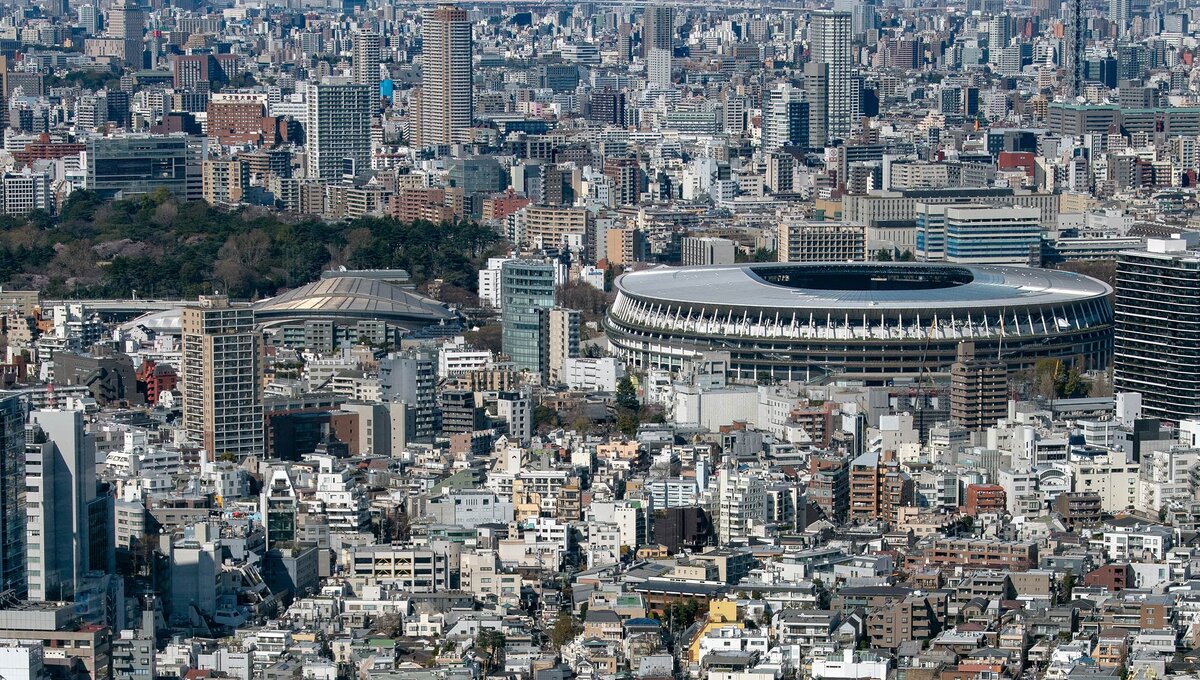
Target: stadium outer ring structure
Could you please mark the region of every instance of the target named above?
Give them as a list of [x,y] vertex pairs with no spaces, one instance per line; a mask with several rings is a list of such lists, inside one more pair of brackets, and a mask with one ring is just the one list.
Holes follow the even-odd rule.
[[949,371],[961,341],[974,342],[977,358],[1001,360],[1011,372],[1029,367],[1041,358],[1084,358],[1088,368],[1106,368],[1112,356],[1113,311],[1110,286],[1093,278],[1068,272],[1027,267],[930,263],[766,263],[691,267],[662,267],[625,274],[616,279],[617,296],[604,321],[611,348],[635,371],[658,369],[675,372],[707,353],[728,351],[731,376],[737,379],[809,380],[831,375],[878,385],[899,378]]

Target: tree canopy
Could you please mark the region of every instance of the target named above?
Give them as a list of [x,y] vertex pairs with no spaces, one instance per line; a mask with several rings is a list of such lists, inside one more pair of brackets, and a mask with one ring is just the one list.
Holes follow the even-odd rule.
[[474,291],[478,267],[500,240],[491,228],[471,222],[440,224],[421,222],[406,223],[390,218],[367,218],[333,223],[312,219],[290,222],[278,215],[250,207],[227,213],[202,202],[176,202],[166,191],[129,200],[105,201],[88,191],[75,191],[68,197],[57,219],[38,212],[22,218],[0,217],[0,284],[37,288],[51,296],[83,298],[128,297],[135,291],[139,297],[187,298],[218,290],[240,300],[269,295],[315,280],[322,270],[339,264],[351,268],[400,268],[408,270],[416,284],[439,278],[453,286]]

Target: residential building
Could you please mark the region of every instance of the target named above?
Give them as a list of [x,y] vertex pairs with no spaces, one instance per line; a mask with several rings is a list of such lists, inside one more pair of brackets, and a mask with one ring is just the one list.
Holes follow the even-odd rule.
[[310,178],[325,180],[338,180],[345,176],[353,176],[371,168],[371,117],[377,92],[373,94],[369,86],[349,82],[345,79],[327,78],[320,82],[310,84],[306,93],[307,111],[306,146],[308,167],[307,174]]
[[201,296],[198,303],[184,308],[182,319],[183,358],[180,382],[183,393],[183,425],[189,436],[203,445],[209,461],[228,456],[236,460],[263,455],[265,442],[262,397],[262,335],[255,327],[254,312],[248,305],[231,304],[226,296]]
[[421,81],[419,131],[416,141],[419,146],[449,145],[465,141],[473,120],[472,56],[473,49],[471,24],[466,11],[450,4],[440,4],[424,13],[422,29]]

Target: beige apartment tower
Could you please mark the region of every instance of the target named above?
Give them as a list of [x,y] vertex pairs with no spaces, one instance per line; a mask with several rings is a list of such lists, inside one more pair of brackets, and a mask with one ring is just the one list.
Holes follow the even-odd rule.
[[264,452],[264,417],[262,401],[262,335],[255,330],[253,309],[247,305],[232,305],[224,295],[200,296],[198,303],[184,308],[182,316],[183,359],[181,376],[184,428],[191,438],[202,443],[209,461],[228,456],[239,461],[251,456],[262,456]]
[[451,4],[442,4],[424,14],[422,30],[423,45],[418,134],[417,144],[424,146],[446,145],[466,141],[473,118],[472,71],[472,36],[471,25],[466,11]]
[[566,364],[568,359],[580,357],[581,317],[580,311],[559,307],[539,311],[541,331],[541,371],[543,382],[547,384],[562,384],[566,378]]

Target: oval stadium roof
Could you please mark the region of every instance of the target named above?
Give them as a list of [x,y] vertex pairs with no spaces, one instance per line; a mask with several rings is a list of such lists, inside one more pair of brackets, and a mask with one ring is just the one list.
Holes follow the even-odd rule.
[[331,319],[381,320],[405,327],[425,326],[456,319],[457,315],[444,304],[425,297],[417,293],[381,280],[346,276],[339,276],[313,282],[272,298],[253,303],[256,320],[268,324],[296,320]]
[[[1076,273],[1016,266],[877,263],[771,263],[718,266],[656,268],[622,275],[617,281],[617,289],[627,295],[663,303],[783,309],[878,309],[1001,308],[1017,306],[1062,304],[1108,296],[1113,289],[1099,281]],[[885,287],[867,290],[854,285],[786,285],[770,279],[790,274],[815,282],[827,279],[838,280],[848,275],[863,279],[885,281],[895,275],[904,280],[918,274],[937,279],[947,278],[946,284]]]

